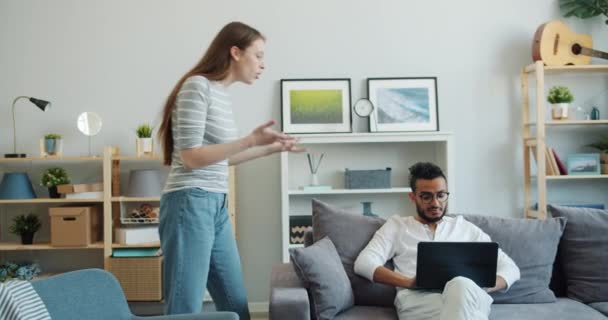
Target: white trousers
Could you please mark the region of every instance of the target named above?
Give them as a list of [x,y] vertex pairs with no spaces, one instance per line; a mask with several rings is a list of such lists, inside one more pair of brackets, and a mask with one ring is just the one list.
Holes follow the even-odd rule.
[[491,307],[493,300],[487,293],[470,279],[463,277],[456,277],[447,283],[442,294],[432,291],[403,289],[398,292],[395,300],[395,304],[398,314],[400,320],[427,320],[487,320],[490,313]]

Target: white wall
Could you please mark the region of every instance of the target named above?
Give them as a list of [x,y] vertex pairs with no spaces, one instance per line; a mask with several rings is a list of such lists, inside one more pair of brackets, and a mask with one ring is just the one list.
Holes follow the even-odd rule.
[[[522,216],[521,107],[519,73],[522,66],[531,62],[531,39],[536,27],[545,21],[559,17],[557,0],[467,1],[359,1],[280,1],[159,1],[0,0],[0,152],[5,153],[12,149],[10,105],[14,96],[25,95],[51,99],[54,110],[41,114],[22,101],[18,109],[18,144],[20,150],[35,155],[39,136],[54,130],[65,135],[65,155],[86,154],[88,141],[76,130],[76,116],[83,111],[95,111],[105,120],[101,134],[94,138],[94,146],[100,152],[103,145],[117,145],[126,153],[134,153],[134,129],[138,123],[154,121],[166,96],[178,78],[197,61],[213,36],[227,21],[240,20],[255,26],[267,36],[266,71],[254,86],[235,85],[232,89],[238,122],[244,134],[268,119],[280,120],[279,82],[281,78],[309,78],[348,77],[352,79],[352,101],[366,95],[365,77],[438,76],[440,129],[455,133],[456,153],[456,190],[451,190],[461,206],[452,210],[504,216]],[[280,228],[279,159],[277,155],[243,165],[238,170],[238,237],[250,301],[255,302],[268,301],[270,266],[280,261]],[[583,22],[568,20],[580,32],[592,32],[597,39],[607,34],[601,18]],[[604,105],[603,116],[608,112]]]

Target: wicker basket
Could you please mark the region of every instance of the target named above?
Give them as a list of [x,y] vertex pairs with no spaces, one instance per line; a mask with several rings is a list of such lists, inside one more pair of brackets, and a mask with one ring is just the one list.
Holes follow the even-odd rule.
[[158,257],[140,257],[118,258],[110,258],[110,270],[118,280],[128,301],[158,301],[162,300],[162,256]]

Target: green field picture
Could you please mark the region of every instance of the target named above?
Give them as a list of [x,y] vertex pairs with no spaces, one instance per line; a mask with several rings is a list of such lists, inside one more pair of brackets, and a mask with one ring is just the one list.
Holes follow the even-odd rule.
[[342,90],[290,90],[291,111],[291,124],[339,124],[343,122],[342,103]]

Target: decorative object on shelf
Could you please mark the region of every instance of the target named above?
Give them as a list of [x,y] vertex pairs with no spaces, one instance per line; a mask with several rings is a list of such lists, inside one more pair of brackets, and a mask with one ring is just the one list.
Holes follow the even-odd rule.
[[590,120],[600,120],[600,113],[598,108],[593,106],[590,115]]
[[11,173],[5,173],[2,180],[0,184],[0,199],[33,199],[37,197],[35,193],[31,182],[27,173],[23,172],[13,172]]
[[574,99],[574,97],[568,88],[564,86],[553,86],[549,91],[549,93],[547,97],[547,101],[552,105],[552,119],[557,120],[564,120],[568,118],[568,113],[569,105]]
[[139,206],[138,208],[134,208],[128,218],[121,218],[121,223],[131,224],[136,223],[140,224],[151,223],[158,223],[160,207],[154,207],[150,204],[144,203]]
[[126,193],[126,196],[131,197],[160,197],[164,184],[164,183],[159,170],[153,169],[146,169],[142,170],[130,170],[128,186]]
[[39,275],[41,272],[40,266],[35,263],[24,263],[20,264],[8,261],[0,265],[0,282],[5,282],[13,279],[26,280],[28,281]]
[[25,158],[27,154],[23,153],[17,153],[16,140],[16,131],[15,110],[15,106],[17,101],[21,99],[27,99],[36,106],[43,111],[51,107],[51,102],[27,96],[19,96],[14,99],[12,106],[13,130],[13,153],[5,154],[5,158]]
[[92,136],[97,135],[100,131],[102,127],[102,121],[100,116],[95,113],[91,112],[82,112],[78,117],[77,122],[77,126],[80,132],[89,137],[88,138],[89,156],[93,156],[92,151]]
[[534,61],[541,61],[545,66],[587,65],[591,63],[591,57],[608,59],[608,53],[593,49],[593,41],[591,36],[587,34],[577,34],[572,30],[563,22],[559,20],[553,20],[539,26],[535,32],[532,44],[532,57]]
[[346,133],[351,132],[350,89],[350,79],[281,79],[281,88],[282,131],[289,133]]
[[290,238],[289,243],[292,244],[303,244],[305,239],[305,233],[312,230],[312,215],[296,215],[294,216],[290,216],[289,219]]
[[377,124],[376,119],[373,113],[374,109],[373,103],[369,99],[361,98],[354,104],[353,109],[355,113],[360,117],[364,118],[368,118],[369,132],[373,132],[377,131]]
[[568,155],[567,160],[567,170],[569,175],[600,175],[600,158],[599,154],[595,153],[590,153],[588,154],[574,154]]
[[39,220],[38,216],[32,213],[25,215],[20,215],[16,216],[12,219],[13,223],[9,228],[9,231],[14,234],[21,236],[21,243],[25,245],[33,243],[33,238],[35,233],[40,229],[41,225],[40,218]]
[[391,173],[392,169],[389,167],[385,169],[373,170],[349,170],[347,167],[345,170],[345,189],[374,189],[391,188]]
[[377,215],[373,213],[372,212],[371,208],[372,204],[372,202],[368,202],[370,201],[366,202],[361,202],[361,203],[363,206],[363,215],[366,216],[377,217]]
[[[577,0],[560,0],[559,3],[560,8],[564,17],[569,18],[567,17],[575,16],[581,19],[585,19],[595,17],[599,15],[603,15],[608,17],[608,12],[606,9],[607,1],[599,1]],[[605,23],[608,24],[608,20],[605,20]]]
[[153,129],[150,125],[146,124],[142,124],[137,127],[136,132],[137,135],[136,144],[137,157],[146,156],[153,156],[153,142],[152,133]]
[[44,186],[48,188],[50,198],[60,198],[60,195],[57,189],[57,185],[68,184],[70,183],[70,180],[65,169],[60,167],[54,167],[52,168],[48,168],[43,174],[41,178],[41,186]]
[[319,184],[317,174],[318,169],[324,156],[323,152],[318,159],[317,161],[316,156],[315,154],[307,153],[307,156],[309,167],[311,174],[311,181],[310,185],[313,186],[318,186]]
[[50,133],[45,135],[43,139],[40,139],[40,153],[41,157],[61,157],[62,153],[63,145],[62,135],[55,133]]
[[586,146],[591,147],[600,151],[600,155],[601,171],[602,174],[608,174],[608,136],[603,136],[598,140],[591,144],[590,144]]
[[373,115],[377,122],[376,131],[381,132],[426,131],[439,131],[438,118],[437,77],[423,77],[421,78],[367,78],[367,84],[368,96],[374,107]]

